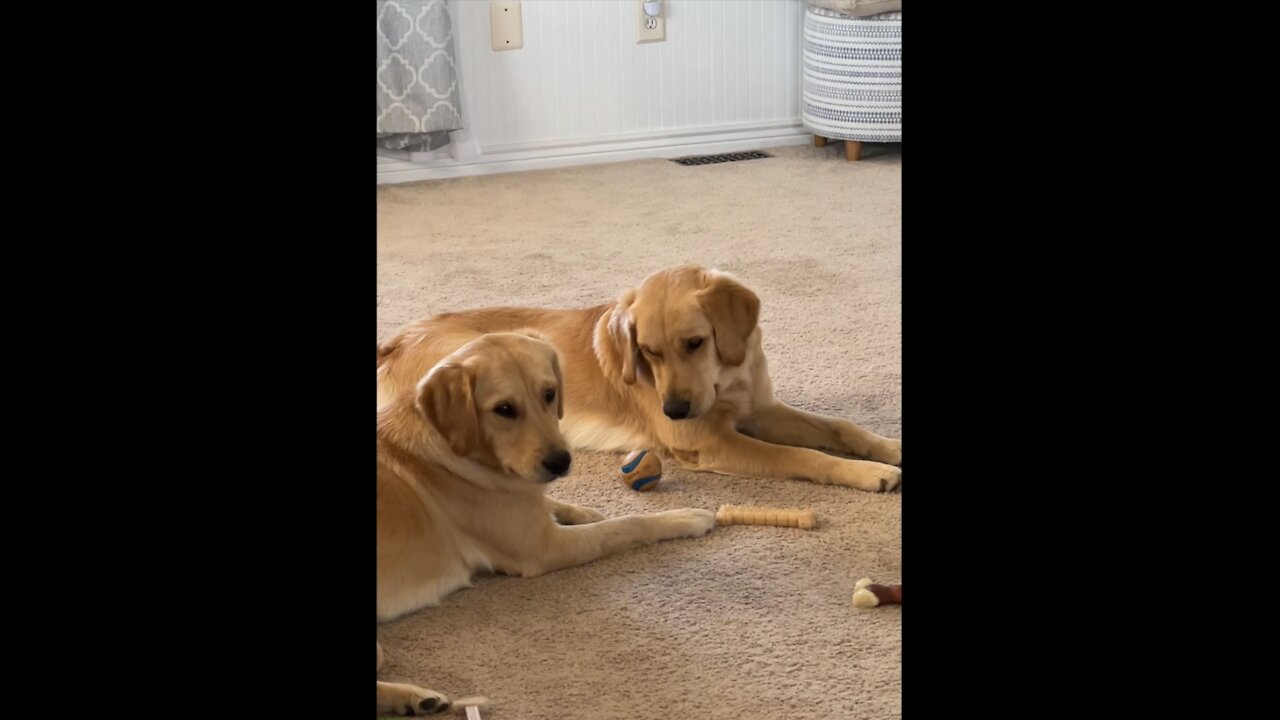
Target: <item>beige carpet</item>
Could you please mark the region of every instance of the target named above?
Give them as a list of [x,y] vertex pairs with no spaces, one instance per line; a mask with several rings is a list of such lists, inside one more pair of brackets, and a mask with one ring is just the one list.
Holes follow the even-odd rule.
[[[535,579],[487,577],[435,607],[377,628],[388,657],[382,679],[412,682],[455,696],[485,693],[496,703],[483,717],[495,720],[614,720],[876,719],[900,717],[901,608],[853,609],[850,599],[855,580],[900,581],[900,497],[806,483],[689,473],[670,469],[655,492],[635,493],[619,482],[614,456],[577,452],[572,475],[551,486],[551,496],[616,515],[692,506],[713,509],[724,503],[816,508],[821,524],[817,531],[745,527],[718,528],[703,539],[669,541]],[[901,156],[895,146],[869,146],[860,163],[846,163],[839,144],[826,148],[774,148],[774,158],[692,167],[656,160],[381,187],[378,196],[378,337],[385,338],[406,322],[435,312],[501,304],[580,308],[608,300],[655,269],[688,261],[735,272],[760,295],[765,348],[779,398],[800,408],[848,417],[884,435],[900,436]]]

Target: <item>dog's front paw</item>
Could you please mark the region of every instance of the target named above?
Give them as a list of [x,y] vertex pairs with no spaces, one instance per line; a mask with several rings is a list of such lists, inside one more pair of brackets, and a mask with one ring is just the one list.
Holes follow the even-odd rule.
[[700,537],[708,533],[715,526],[715,515],[710,511],[702,509],[686,508],[658,513],[666,522],[672,533],[669,537]]
[[890,465],[900,466],[902,459],[902,444],[901,440],[888,439],[884,439],[874,447],[870,459]]
[[842,465],[836,483],[871,492],[885,492],[897,489],[900,485],[902,472],[900,468],[878,462],[852,461]]
[[407,716],[427,715],[440,713],[449,710],[451,703],[446,695],[412,685],[396,683],[387,687],[383,696],[379,698],[380,703],[385,702],[392,712]]
[[562,525],[583,525],[604,521],[607,517],[594,509],[578,506],[566,505],[556,509],[554,514],[557,522]]
[[878,491],[883,492],[893,491],[900,488],[902,472],[900,468],[892,466],[886,466],[886,470],[876,473],[879,486]]

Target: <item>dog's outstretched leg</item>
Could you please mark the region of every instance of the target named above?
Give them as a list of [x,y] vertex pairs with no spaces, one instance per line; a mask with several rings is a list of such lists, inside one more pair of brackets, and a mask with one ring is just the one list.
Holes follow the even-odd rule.
[[813,449],[773,444],[729,429],[708,439],[696,454],[677,452],[673,454],[687,469],[733,475],[798,479],[817,483],[842,485],[870,492],[882,492],[896,489],[901,481],[901,471],[898,467],[878,462],[839,458]]
[[744,429],[748,435],[770,443],[838,452],[892,465],[901,465],[901,441],[880,436],[846,420],[804,411],[781,403],[777,403],[768,407],[757,409],[747,421]]
[[544,551],[529,554],[538,559],[520,571],[526,578],[565,568],[581,565],[614,552],[651,544],[664,540],[686,537],[700,537],[711,530],[715,523],[714,514],[709,510],[687,508],[648,514],[623,516],[583,525],[566,526],[554,525],[544,538]]

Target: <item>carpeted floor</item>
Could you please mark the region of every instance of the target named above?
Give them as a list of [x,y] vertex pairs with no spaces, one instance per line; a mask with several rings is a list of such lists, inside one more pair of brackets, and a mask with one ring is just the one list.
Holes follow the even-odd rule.
[[[487,577],[435,607],[377,628],[388,657],[381,678],[418,684],[454,696],[485,694],[496,703],[483,717],[494,720],[610,720],[879,719],[900,717],[901,610],[898,606],[856,611],[849,600],[857,578],[900,582],[900,497],[799,482],[688,473],[669,468],[658,490],[636,494],[619,482],[614,456],[577,452],[571,475],[550,487],[551,496],[596,508],[609,515],[731,503],[815,508],[821,521],[817,530],[740,527],[718,528],[704,538],[661,543],[534,579]],[[458,179],[379,188],[378,338],[386,338],[408,321],[441,311],[503,304],[583,308],[611,299],[655,269],[689,261],[734,272],[762,298],[761,325],[777,396],[801,408],[846,417],[884,435],[900,437],[901,156],[897,146],[867,146],[862,162],[847,163],[839,143],[830,148],[790,147],[771,150],[773,158],[688,168],[658,159],[588,167]]]

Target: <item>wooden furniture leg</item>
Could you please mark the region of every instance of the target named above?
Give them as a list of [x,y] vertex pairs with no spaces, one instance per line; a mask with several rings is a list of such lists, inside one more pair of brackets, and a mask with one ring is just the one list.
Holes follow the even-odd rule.
[[813,137],[814,147],[825,147],[827,143],[827,138],[819,136],[815,134]]
[[845,143],[846,157],[847,161],[856,161],[860,160],[862,143],[859,141],[846,140]]

